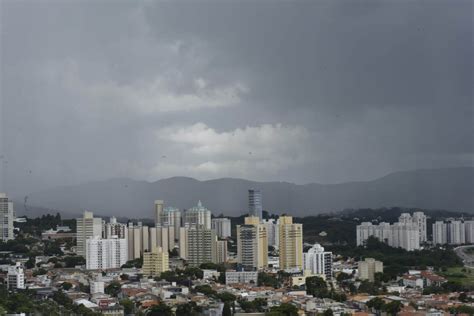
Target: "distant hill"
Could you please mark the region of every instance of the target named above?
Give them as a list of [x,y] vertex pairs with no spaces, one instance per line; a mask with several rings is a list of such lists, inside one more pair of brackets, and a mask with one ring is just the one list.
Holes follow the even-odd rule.
[[[84,209],[93,210],[96,214],[122,216],[131,218],[146,217],[153,218],[153,200],[164,199],[166,205],[182,208],[193,207],[200,199],[215,215],[222,214],[236,216],[247,212],[247,188],[258,188],[262,190],[264,209],[274,213],[287,213],[299,216],[313,215],[326,212],[334,212],[349,208],[372,208],[398,206],[470,212],[474,212],[474,168],[470,167],[457,168],[433,169],[397,172],[372,181],[354,182],[328,185],[315,183],[302,185],[284,182],[257,182],[241,179],[226,178],[204,181],[183,177],[175,177],[161,180],[151,183],[123,178],[56,188],[28,195],[28,205],[37,208],[60,210],[65,216],[78,214]],[[18,214],[24,213],[23,203],[17,203],[16,208]]]

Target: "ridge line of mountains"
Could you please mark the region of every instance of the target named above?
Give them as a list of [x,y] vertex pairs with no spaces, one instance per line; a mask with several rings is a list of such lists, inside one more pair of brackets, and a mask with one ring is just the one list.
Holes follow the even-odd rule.
[[22,198],[14,198],[16,214],[32,217],[57,210],[65,217],[80,215],[85,208],[103,216],[109,216],[141,218],[153,218],[153,202],[157,199],[165,199],[165,205],[186,209],[196,205],[199,200],[216,215],[237,216],[248,212],[247,190],[253,188],[262,190],[264,210],[277,214],[286,213],[296,216],[307,216],[341,211],[345,209],[390,207],[394,206],[412,208],[447,210],[474,213],[474,167],[460,167],[456,168],[428,169],[395,172],[374,180],[342,183],[338,184],[321,184],[313,183],[300,185],[287,182],[259,182],[242,179],[226,178],[202,181],[187,177],[175,177],[159,180],[155,182],[138,181],[125,178],[120,178],[69,186],[59,187],[29,194],[26,209]]

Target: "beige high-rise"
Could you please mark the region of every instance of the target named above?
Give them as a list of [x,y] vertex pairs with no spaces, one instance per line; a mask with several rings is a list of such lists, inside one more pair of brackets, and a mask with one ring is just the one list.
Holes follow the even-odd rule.
[[84,211],[83,218],[76,218],[76,240],[77,250],[76,248],[77,255],[85,257],[86,253],[86,239],[93,237],[102,237],[102,218],[93,218],[93,213],[88,211]]
[[303,269],[303,231],[302,224],[294,224],[291,216],[281,216],[279,219],[279,257],[280,269],[284,270],[289,269]]
[[161,273],[169,270],[169,260],[168,253],[163,251],[160,247],[152,249],[154,250],[150,252],[144,252],[143,257],[143,265],[142,269],[145,276],[159,276]]
[[211,262],[216,263],[216,234],[214,230],[206,228],[202,226],[191,226],[187,231],[187,247],[186,260],[190,266],[199,267],[203,263],[207,263]]
[[216,243],[216,263],[225,263],[227,260],[227,240],[217,240]]
[[261,224],[259,218],[254,216],[245,217],[245,225],[237,225],[237,246],[238,262],[246,269],[252,270],[253,269],[260,269],[266,267],[268,264],[268,240],[266,226]]
[[374,281],[375,277],[375,273],[382,272],[383,272],[383,262],[375,260],[376,259],[370,258],[365,258],[365,260],[363,261],[358,262],[358,269],[359,279],[364,280],[368,280],[372,282]]

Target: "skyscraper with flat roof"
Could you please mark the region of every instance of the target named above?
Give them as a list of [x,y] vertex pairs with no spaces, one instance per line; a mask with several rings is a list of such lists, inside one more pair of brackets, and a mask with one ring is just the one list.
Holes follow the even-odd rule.
[[76,233],[77,255],[85,257],[86,253],[86,239],[93,237],[102,237],[102,219],[94,217],[92,212],[84,211],[83,218],[76,218]]
[[6,193],[0,193],[0,240],[5,242],[9,240],[14,239],[13,227],[14,215],[13,206],[13,202],[9,201]]
[[280,254],[279,258],[280,264],[280,269],[287,270],[295,270],[293,269],[302,270],[303,268],[303,241],[302,243],[303,231],[302,224],[294,224],[291,216],[281,216],[278,221],[279,227],[279,246]]
[[249,189],[248,192],[249,213],[249,216],[255,216],[262,220],[262,208],[263,210],[262,201],[262,194],[260,190],[254,189]]

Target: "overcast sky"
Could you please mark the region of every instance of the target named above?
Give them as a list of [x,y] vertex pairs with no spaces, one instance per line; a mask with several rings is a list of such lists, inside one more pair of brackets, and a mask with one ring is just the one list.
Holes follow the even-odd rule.
[[200,179],[234,177],[262,180],[329,183],[373,179],[394,171],[455,166],[472,166],[474,157],[473,70],[473,1],[314,1],[310,2],[266,1],[165,2],[155,1],[1,1],[1,76],[0,159],[2,164],[0,190],[20,194],[52,186],[121,177],[152,181],[171,176],[188,176]]

